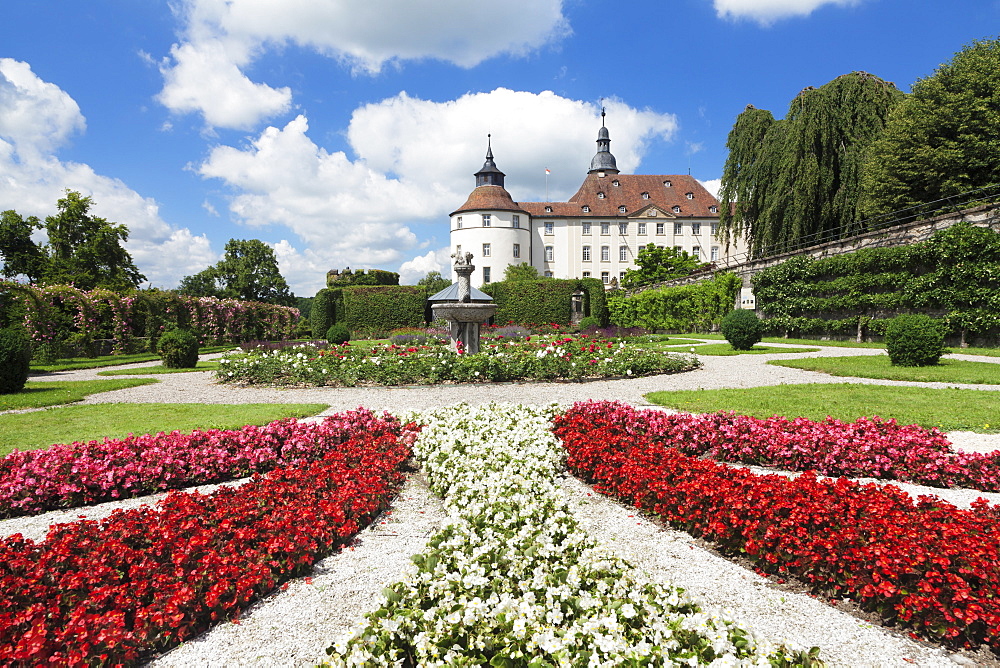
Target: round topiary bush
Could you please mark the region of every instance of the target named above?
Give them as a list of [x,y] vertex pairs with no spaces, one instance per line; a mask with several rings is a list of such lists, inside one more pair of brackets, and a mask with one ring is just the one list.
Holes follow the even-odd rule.
[[170,368],[195,368],[198,362],[199,346],[197,338],[191,331],[183,329],[170,329],[159,338],[157,345],[157,352],[163,361],[163,366]]
[[917,314],[908,314],[895,317],[886,324],[885,341],[891,364],[897,366],[927,366],[937,364],[941,356],[946,350],[944,343],[945,327],[940,321],[925,315]]
[[29,341],[22,331],[12,328],[0,329],[0,394],[12,394],[22,391],[26,383],[29,373],[31,354]]
[[735,350],[751,350],[754,345],[762,340],[764,325],[753,310],[735,309],[724,316],[720,323],[720,330],[727,340]]
[[600,322],[598,318],[591,316],[586,316],[580,320],[579,325],[579,330],[581,331],[592,330],[597,330],[600,326]]
[[345,325],[341,324],[334,324],[326,331],[326,338],[329,344],[334,345],[340,345],[349,342],[351,339],[351,333]]

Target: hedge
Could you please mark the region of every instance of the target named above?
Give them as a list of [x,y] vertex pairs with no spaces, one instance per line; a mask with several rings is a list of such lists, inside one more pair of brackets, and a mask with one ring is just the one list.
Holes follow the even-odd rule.
[[337,303],[335,323],[346,325],[351,332],[383,334],[395,329],[405,327],[422,327],[425,323],[425,307],[428,291],[422,286],[407,286],[390,285],[386,286],[355,286],[342,288],[335,292],[334,299]]
[[643,327],[650,330],[690,331],[709,331],[718,325],[723,317],[732,310],[742,284],[741,278],[731,273],[718,273],[711,280],[686,286],[660,288],[641,292],[631,296],[615,295],[608,300],[611,323],[623,327]]
[[315,336],[322,336],[336,320],[336,316],[334,296],[334,290],[327,288],[323,288],[314,296],[310,317],[311,329]]
[[579,279],[545,279],[522,281],[500,281],[483,286],[481,290],[492,297],[498,306],[494,321],[498,323],[536,324],[553,323],[564,325],[571,323],[572,307],[572,295],[578,290],[585,290],[585,313],[601,319],[602,324],[607,322],[607,311],[603,283],[596,278]]

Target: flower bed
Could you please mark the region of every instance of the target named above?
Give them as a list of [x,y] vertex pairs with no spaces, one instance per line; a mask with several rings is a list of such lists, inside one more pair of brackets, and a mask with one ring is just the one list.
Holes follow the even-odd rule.
[[525,380],[581,379],[622,376],[639,376],[687,371],[700,365],[694,357],[647,350],[621,342],[615,343],[607,340],[565,336],[557,338],[483,341],[480,354],[458,354],[445,345],[398,346],[390,345],[363,347],[346,344],[325,351],[308,345],[292,349],[235,353],[221,357],[217,376],[220,381],[250,384],[278,384],[352,386],[359,384],[395,385],[452,382],[487,382]]
[[413,447],[427,474],[433,491],[442,496],[453,521],[431,539],[428,549],[413,558],[414,566],[404,579],[384,590],[387,600],[353,635],[328,648],[333,665],[508,666],[553,666],[672,665],[672,661],[719,665],[789,665],[782,662],[807,659],[805,653],[780,651],[757,641],[744,629],[732,621],[706,613],[675,588],[636,581],[628,564],[598,547],[578,526],[558,488],[557,476],[563,469],[563,452],[551,433],[547,409],[494,404],[480,407],[457,406],[426,413],[427,421]]
[[355,533],[386,505],[402,479],[400,468],[410,455],[398,421],[370,420],[366,429],[357,429],[320,461],[272,471],[237,488],[223,488],[210,495],[174,491],[158,507],[116,512],[102,522],[86,521],[54,526],[44,542],[35,543],[18,535],[0,540],[0,665],[112,665],[123,662],[134,663],[148,652],[165,649],[199,633],[212,623],[237,616],[240,609],[287,578],[301,572]]
[[937,487],[963,487],[1000,493],[1000,452],[986,454],[955,452],[944,434],[915,425],[903,426],[892,420],[862,418],[850,423],[828,418],[821,422],[798,418],[773,417],[764,419],[727,413],[698,415],[665,413],[657,410],[637,410],[627,405],[614,402],[577,403],[567,414],[568,418],[588,421],[593,429],[607,430],[609,435],[640,434],[650,442],[676,448],[686,454],[733,462],[798,471],[811,470],[826,476],[867,477],[908,482]]
[[377,427],[382,421],[368,411],[355,411],[328,418],[319,424],[300,422],[294,419],[280,420],[262,427],[247,426],[239,430],[216,430],[164,433],[53,446],[47,449],[11,453],[0,460],[0,518],[36,513],[56,508],[65,508],[231,479],[317,459],[338,448],[355,432]]
[[640,431],[593,425],[594,411],[574,410],[556,418],[556,432],[569,452],[568,465],[573,472],[595,483],[596,488],[659,516],[672,525],[714,542],[723,553],[749,558],[761,572],[796,575],[822,595],[834,598],[851,597],[889,622],[909,626],[927,638],[951,644],[973,646],[986,642],[998,650],[1000,641],[1000,512],[980,499],[971,510],[961,510],[935,497],[921,497],[916,504],[897,487],[818,479],[810,472],[791,479],[777,475],[762,475],[686,455]]

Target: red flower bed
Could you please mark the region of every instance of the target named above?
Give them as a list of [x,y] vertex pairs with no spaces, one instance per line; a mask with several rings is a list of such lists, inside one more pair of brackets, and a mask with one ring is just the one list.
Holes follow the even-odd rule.
[[0,460],[0,518],[39,513],[48,510],[82,505],[232,479],[318,459],[341,446],[351,430],[365,429],[365,422],[380,420],[370,413],[350,412],[328,418],[319,424],[300,422],[294,419],[280,420],[262,427],[247,426],[242,429],[163,433],[53,446],[47,449],[11,453]]
[[829,418],[821,422],[775,417],[763,419],[727,413],[698,415],[665,413],[657,410],[637,410],[627,405],[613,402],[577,403],[570,412],[592,422],[595,427],[642,435],[651,442],[678,448],[682,453],[720,460],[798,471],[811,470],[826,476],[868,477],[909,482],[938,487],[959,486],[993,492],[1000,491],[1000,453],[956,453],[943,433],[914,425],[904,426],[890,420],[864,418],[849,423]]
[[0,665],[64,665],[132,663],[144,654],[169,647],[195,635],[219,620],[230,618],[253,599],[275,587],[281,581],[301,572],[345,541],[388,504],[403,477],[400,469],[411,453],[398,422],[359,412],[348,415],[344,424],[355,423],[336,448],[318,461],[273,471],[236,488],[223,488],[210,495],[174,491],[155,508],[119,511],[101,522],[85,521],[53,526],[44,542],[36,543],[17,535],[0,540]]
[[974,645],[985,642],[1000,650],[1000,512],[980,499],[971,510],[961,510],[935,497],[921,497],[916,504],[897,487],[818,479],[810,472],[791,479],[778,475],[760,475],[684,454],[656,440],[618,406],[606,405],[603,414],[593,405],[577,406],[556,419],[555,432],[568,450],[570,470],[596,484],[595,488],[660,516],[674,526],[716,543],[723,553],[748,557],[761,572],[794,575],[811,584],[816,593],[835,598],[852,597],[867,609],[878,612],[886,622],[910,626],[926,637],[951,644]]

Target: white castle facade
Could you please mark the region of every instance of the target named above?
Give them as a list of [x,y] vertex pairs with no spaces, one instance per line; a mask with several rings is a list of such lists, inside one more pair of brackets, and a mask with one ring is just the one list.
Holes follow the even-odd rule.
[[704,262],[718,261],[747,251],[742,240],[726,246],[718,241],[719,202],[695,179],[688,175],[621,175],[611,154],[609,132],[602,122],[597,141],[598,149],[586,178],[577,193],[566,202],[515,202],[504,187],[504,174],[496,166],[489,146],[483,168],[475,174],[476,186],[464,204],[450,215],[450,246],[462,253],[473,252],[476,269],[471,281],[474,287],[502,279],[508,265],[527,263],[536,268],[541,276],[560,278],[598,277],[606,286],[618,285],[627,270],[634,268],[639,249],[651,243],[689,253]]

